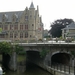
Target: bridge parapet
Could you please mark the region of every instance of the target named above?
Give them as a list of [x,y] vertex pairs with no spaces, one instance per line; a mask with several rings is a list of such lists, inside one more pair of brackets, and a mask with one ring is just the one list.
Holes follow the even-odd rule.
[[[41,42],[43,43],[14,43],[20,45],[21,46],[30,47],[34,47],[32,46],[37,47],[35,46],[39,47],[43,46],[44,48],[44,46],[51,47],[64,47],[71,48],[75,48],[75,43],[62,43],[56,42],[58,43],[54,43],[50,42],[52,43],[44,42],[46,43]],[[13,43],[12,44],[13,46]]]

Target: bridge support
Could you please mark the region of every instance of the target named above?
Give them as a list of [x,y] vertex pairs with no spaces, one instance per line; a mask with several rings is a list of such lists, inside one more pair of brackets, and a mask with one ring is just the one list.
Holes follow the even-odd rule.
[[13,52],[11,56],[10,63],[9,62],[9,67],[12,71],[16,71],[17,69],[17,56],[16,52]]

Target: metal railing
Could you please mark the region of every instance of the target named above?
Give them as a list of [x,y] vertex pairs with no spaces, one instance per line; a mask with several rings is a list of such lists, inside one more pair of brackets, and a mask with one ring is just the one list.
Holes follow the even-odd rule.
[[63,72],[64,73],[71,74],[75,75],[75,67],[69,66],[71,65],[66,65],[58,63],[56,63],[50,66],[50,67],[57,71]]

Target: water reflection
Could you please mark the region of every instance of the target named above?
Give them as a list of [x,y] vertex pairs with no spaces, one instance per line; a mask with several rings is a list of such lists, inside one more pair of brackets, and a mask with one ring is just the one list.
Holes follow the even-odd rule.
[[32,64],[28,64],[27,67],[26,71],[22,73],[23,72],[14,72],[8,71],[4,74],[7,75],[51,75],[51,74],[41,68],[37,66]]

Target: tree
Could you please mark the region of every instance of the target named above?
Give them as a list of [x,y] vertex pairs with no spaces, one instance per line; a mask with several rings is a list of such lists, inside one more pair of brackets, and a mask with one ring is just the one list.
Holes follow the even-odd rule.
[[14,49],[17,54],[25,54],[26,52],[24,50],[23,46],[19,46],[18,44],[14,46],[16,47]]
[[[9,54],[11,54],[13,51],[13,45],[11,43],[5,42],[0,42],[0,53]],[[23,47],[16,44],[14,48],[14,50],[17,54],[18,53],[24,50],[24,48]]]
[[52,36],[53,37],[61,37],[62,33],[62,30],[61,29],[66,27],[66,25],[68,25],[73,22],[75,22],[71,19],[65,19],[67,18],[63,19],[59,19],[55,21],[52,23],[51,24],[51,30],[50,28],[49,32]]
[[2,53],[9,54],[13,51],[12,50],[11,51],[12,47],[10,43],[6,42],[0,42],[0,52]]

